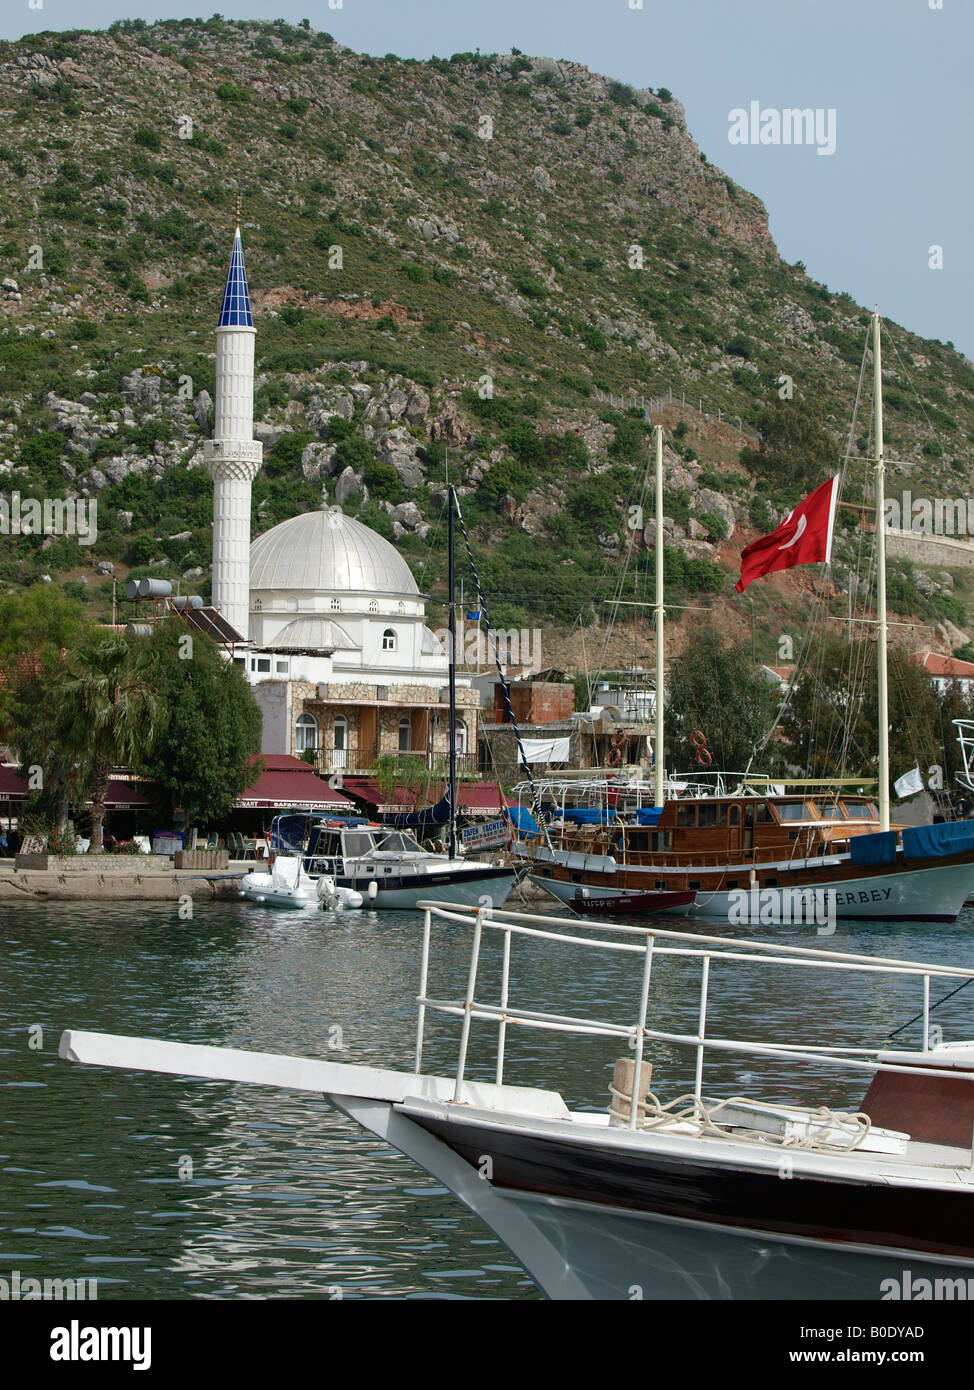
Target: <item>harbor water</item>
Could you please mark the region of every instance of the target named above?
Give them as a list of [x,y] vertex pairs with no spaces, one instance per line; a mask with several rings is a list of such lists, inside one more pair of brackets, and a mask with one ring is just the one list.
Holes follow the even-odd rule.
[[[245,903],[195,904],[192,920],[181,920],[175,902],[0,905],[0,1278],[98,1279],[98,1299],[421,1298],[532,1299],[541,1295],[503,1245],[431,1177],[310,1095],[229,1083],[79,1067],[57,1059],[61,1030],[83,1029],[301,1055],[403,1070],[412,1069],[422,928],[421,913],[283,913]],[[918,982],[886,977],[719,963],[712,970],[708,1032],[754,1040],[878,1046],[922,1008]],[[511,999],[516,1006],[629,1023],[636,1020],[640,959],[520,938],[513,951]],[[570,1106],[603,1109],[614,1058],[627,1052],[623,1041],[511,1028],[508,1035],[506,1081],[560,1090]],[[956,924],[844,923],[827,939],[800,927],[737,929],[726,934],[963,966],[974,965],[974,911],[967,907]],[[813,1066],[782,1077],[778,1061],[727,1055],[706,1066],[704,1093],[859,1106],[867,1080]],[[659,957],[653,967],[649,1026],[695,1030],[700,968]],[[449,922],[435,928],[430,994],[455,999],[463,994],[470,947],[470,928]],[[694,1056],[686,1049],[650,1043],[654,1091],[667,1101],[690,1088]],[[428,1026],[424,1070],[449,1074],[457,1054],[458,1022],[435,1015]],[[931,1014],[946,1041],[974,1037],[974,985]],[[469,1075],[492,1080],[497,1027],[475,1023]],[[500,952],[495,938],[485,950],[477,997],[497,1002]],[[919,1023],[894,1039],[901,1046],[920,1046]],[[933,981],[935,1001],[953,986]]]

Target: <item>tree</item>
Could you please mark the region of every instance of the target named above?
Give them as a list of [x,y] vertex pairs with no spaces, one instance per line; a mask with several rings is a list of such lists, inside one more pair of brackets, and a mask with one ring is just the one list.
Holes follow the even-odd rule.
[[414,811],[427,803],[434,770],[427,767],[425,757],[420,754],[409,755],[383,754],[376,758],[371,767],[381,796],[388,805],[394,802],[397,789],[405,791]]
[[242,671],[224,657],[219,647],[208,636],[190,631],[178,618],[159,625],[144,645],[161,711],[154,743],[138,769],[157,781],[158,811],[169,817],[178,806],[185,812],[188,824],[223,820],[230,812],[238,796],[260,773],[261,766],[250,761],[260,750],[262,720],[260,709]]
[[[701,766],[690,734],[698,730],[705,736],[715,770],[739,772],[746,769],[756,746],[767,735],[777,712],[776,689],[756,672],[748,645],[726,643],[715,629],[709,626],[696,631],[681,655],[673,662],[667,683],[667,705],[671,718],[670,758],[674,767],[693,770]],[[769,764],[766,758],[759,771]]]
[[93,632],[69,654],[53,711],[52,745],[81,769],[86,769],[91,801],[91,854],[102,853],[105,804],[111,770],[119,764],[137,768],[144,762],[155,736],[158,704],[150,682],[152,672],[144,650],[131,646],[125,638],[103,630]]
[[[919,764],[922,770],[927,762],[943,762],[939,702],[929,676],[912,656],[900,647],[888,652],[888,691],[890,764],[891,780]],[[878,769],[878,685],[876,675],[876,649],[872,643],[866,643],[868,653],[865,663],[864,736],[869,740],[867,748],[871,768]]]
[[[944,691],[937,698],[938,708],[939,756],[935,753],[932,758],[932,763],[939,763],[943,770],[944,788],[954,790],[956,775],[964,770],[963,760],[957,740],[957,731],[952,721],[956,719],[974,719],[974,699],[971,695],[963,693],[957,682],[948,682]],[[926,772],[923,762],[920,767]]]
[[762,438],[759,449],[745,448],[741,453],[741,463],[777,488],[791,488],[800,484],[807,493],[837,470],[839,449],[825,427],[820,406],[805,398],[796,395],[792,400],[775,399],[761,414],[758,423]]
[[76,643],[88,628],[88,620],[81,603],[67,596],[51,585],[37,584],[21,593],[4,595],[0,600],[0,737],[16,738],[16,707],[33,687],[46,683],[50,673],[62,665],[64,651]]
[[[875,643],[826,637],[802,667],[782,728],[793,746],[795,760],[809,777],[827,777],[841,775],[878,777],[878,694]],[[918,763],[942,762],[941,712],[930,679],[919,665],[903,649],[892,649],[888,657],[890,769],[894,779]]]

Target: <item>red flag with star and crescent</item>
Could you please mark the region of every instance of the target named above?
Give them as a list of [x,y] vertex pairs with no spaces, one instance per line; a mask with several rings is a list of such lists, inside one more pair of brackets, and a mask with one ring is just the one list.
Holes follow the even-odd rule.
[[741,556],[741,576],[735,587],[741,594],[751,582],[759,577],[797,565],[830,560],[839,483],[839,474],[821,485],[785,516],[773,532],[754,541],[743,550]]

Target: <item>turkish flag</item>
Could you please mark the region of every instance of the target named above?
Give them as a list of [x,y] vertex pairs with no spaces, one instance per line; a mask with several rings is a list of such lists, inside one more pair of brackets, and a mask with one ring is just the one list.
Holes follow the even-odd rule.
[[735,587],[740,594],[756,578],[797,565],[824,561],[828,563],[830,558],[839,483],[839,474],[820,486],[784,517],[775,531],[754,541],[741,552],[741,576]]

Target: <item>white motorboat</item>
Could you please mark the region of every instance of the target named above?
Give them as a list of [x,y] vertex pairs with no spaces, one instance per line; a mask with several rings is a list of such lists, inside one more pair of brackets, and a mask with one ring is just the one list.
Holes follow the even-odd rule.
[[[907,1272],[914,1287],[955,1287],[974,1277],[972,1122],[974,1118],[974,1042],[930,1045],[931,983],[955,988],[974,979],[974,970],[634,926],[593,925],[521,913],[430,904],[425,910],[415,1068],[411,1073],[320,1060],[72,1031],[61,1036],[60,1056],[76,1062],[284,1087],[318,1094],[446,1184],[504,1242],[552,1298],[877,1299],[896,1297]],[[811,969],[818,994],[862,971],[873,1039],[864,1047],[838,1044],[831,1027],[822,1043],[764,1041],[710,1034],[706,1024],[718,982],[740,1000],[739,968],[762,970],[768,989],[786,972]],[[511,998],[512,956],[529,940],[577,971],[579,950],[631,960],[632,1011],[614,1020],[566,1016],[516,1006]],[[594,1050],[593,1069],[601,1071],[619,1050],[607,1110],[571,1109],[555,1091],[510,1083],[504,1074],[508,1025],[576,1035]],[[442,923],[454,944],[458,927],[468,930],[473,944],[455,998],[428,996],[434,927]],[[737,1095],[714,1100],[704,1088],[705,1065],[731,1056],[772,1077],[773,1100]],[[876,1006],[914,982],[924,1045],[919,1051],[893,1050],[885,1042],[903,1004],[876,1028]],[[432,1011],[460,1020],[458,1061],[451,1077],[423,1071],[426,1017]],[[808,1071],[820,1067],[832,1094],[842,1074],[869,1082],[864,1099],[848,1112],[808,1102]],[[492,1081],[468,1076],[471,1029],[476,1021],[497,1032]],[[478,976],[490,945],[500,955],[496,1000],[478,998]],[[649,1060],[654,1048],[657,1066],[677,1094],[665,1102],[650,1089]],[[692,995],[674,972],[691,972]]]
[[424,850],[411,830],[366,825],[336,826],[325,821],[312,825],[302,866],[312,878],[326,876],[339,888],[366,896],[371,909],[414,910],[423,899],[474,906],[502,906],[519,878],[517,868],[465,857],[454,857]]

